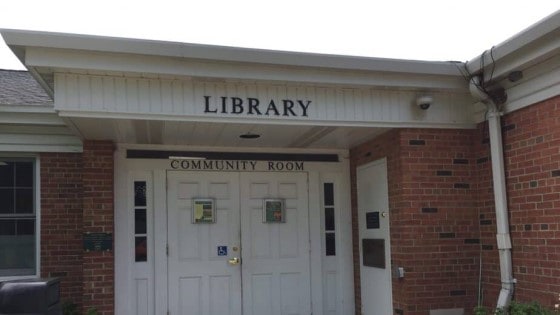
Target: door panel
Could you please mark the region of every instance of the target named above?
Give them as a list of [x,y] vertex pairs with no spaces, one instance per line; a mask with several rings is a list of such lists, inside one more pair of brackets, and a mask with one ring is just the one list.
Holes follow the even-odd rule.
[[[228,314],[241,315],[241,276],[239,266],[228,265],[228,259],[240,254],[233,251],[233,247],[239,247],[239,203],[238,174],[232,173],[168,172],[168,241],[169,245],[168,266],[168,288],[169,309],[171,314],[208,315]],[[216,222],[192,224],[192,202],[193,198],[211,198],[215,200]],[[218,246],[228,246],[228,256],[218,256]]]
[[[384,158],[359,168],[357,174],[357,188],[359,224],[360,250],[360,266],[362,313],[365,315],[377,315],[392,314],[392,296],[390,248],[389,229],[389,215],[388,192],[386,163]],[[384,243],[385,268],[378,267],[364,266],[363,261],[363,252],[362,239],[373,239]],[[367,228],[366,221],[366,213],[375,213],[378,212],[379,226]]]
[[[252,315],[269,314],[273,315],[288,314],[311,314],[310,297],[309,251],[307,173],[242,173],[240,178],[241,200],[242,255],[243,259],[242,267],[244,315]],[[280,198],[285,200],[286,218],[285,223],[263,223],[263,202],[264,198]]]

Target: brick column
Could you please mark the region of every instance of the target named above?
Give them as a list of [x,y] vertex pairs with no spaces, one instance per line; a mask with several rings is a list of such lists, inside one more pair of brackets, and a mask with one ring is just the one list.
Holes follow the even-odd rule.
[[[113,191],[114,163],[113,153],[114,149],[113,143],[109,141],[84,141],[82,182],[83,186],[83,232],[95,232],[114,233],[114,195]],[[93,251],[83,253],[83,305],[84,313],[91,308],[95,308],[100,314],[106,315],[113,314],[114,310],[114,251]]]
[[80,308],[82,304],[83,275],[82,266],[82,180],[81,176],[82,168],[81,153],[41,153],[40,158],[41,198],[41,277],[56,277],[61,279],[61,299],[63,303],[75,303]]

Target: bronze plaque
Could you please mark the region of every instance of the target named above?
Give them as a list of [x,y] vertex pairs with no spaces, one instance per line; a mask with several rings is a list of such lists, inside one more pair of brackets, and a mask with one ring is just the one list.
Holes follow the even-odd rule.
[[83,236],[83,241],[84,251],[88,252],[91,251],[108,251],[112,250],[113,242],[112,233],[84,233]]
[[386,269],[385,260],[385,239],[362,239],[363,261],[364,266],[380,268]]

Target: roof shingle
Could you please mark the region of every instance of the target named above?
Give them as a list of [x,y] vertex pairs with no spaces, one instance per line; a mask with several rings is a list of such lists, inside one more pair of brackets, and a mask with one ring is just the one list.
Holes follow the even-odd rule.
[[9,70],[4,70],[0,69],[0,105],[52,105],[53,101],[50,97],[32,76],[29,72],[25,71]]

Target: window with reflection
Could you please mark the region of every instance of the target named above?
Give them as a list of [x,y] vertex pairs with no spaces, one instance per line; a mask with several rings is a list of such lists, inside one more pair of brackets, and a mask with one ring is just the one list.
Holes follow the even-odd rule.
[[335,256],[336,254],[335,221],[335,213],[334,190],[334,183],[323,183],[323,194],[324,216],[325,238],[325,252],[326,256]]
[[147,262],[147,208],[146,185],[146,181],[134,181],[134,229],[135,251],[135,262]]
[[37,274],[36,257],[37,253],[36,216],[36,204],[35,161],[31,159],[24,159],[4,158],[0,157],[0,277],[27,276]]

